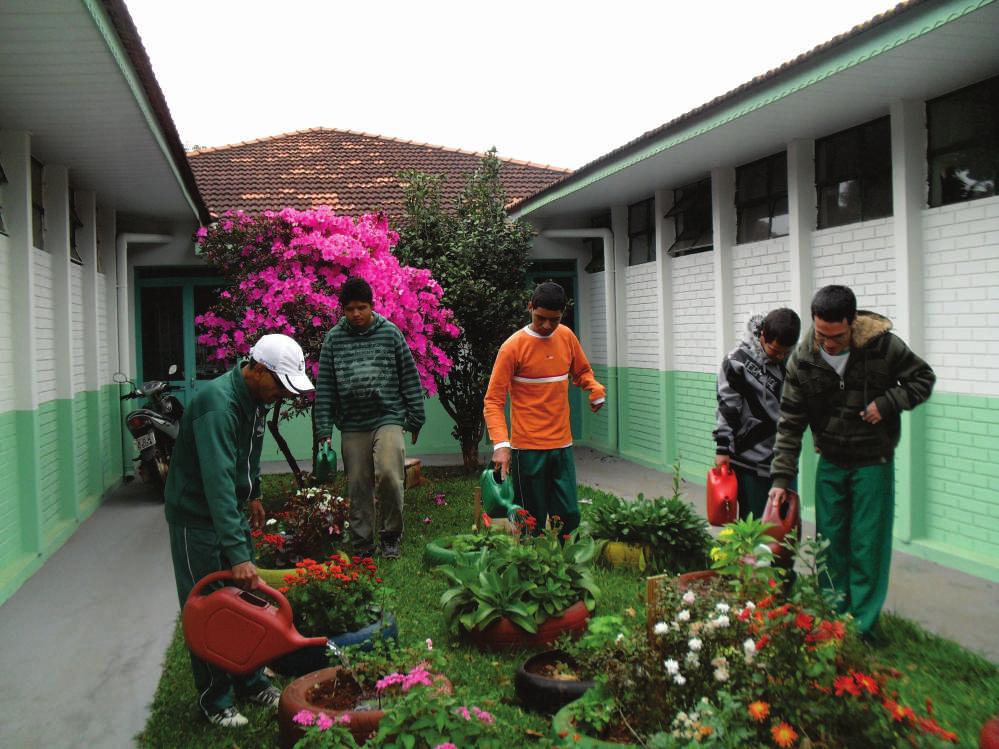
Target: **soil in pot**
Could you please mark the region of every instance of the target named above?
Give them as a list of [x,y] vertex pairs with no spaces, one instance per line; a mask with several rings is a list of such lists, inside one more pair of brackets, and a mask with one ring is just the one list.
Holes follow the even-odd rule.
[[307,674],[290,683],[283,691],[278,708],[279,742],[282,749],[291,749],[304,733],[292,719],[300,710],[307,710],[314,713],[324,712],[334,719],[345,713],[351,714],[349,729],[358,743],[362,743],[376,731],[384,712],[377,709],[358,709],[367,706],[368,701],[377,705],[375,696],[365,694],[351,675],[339,667],[331,667]]
[[562,651],[553,650],[543,652],[531,657],[519,667],[515,677],[515,689],[523,705],[527,708],[541,712],[555,712],[565,705],[579,698],[594,684],[593,680],[580,678],[576,664],[570,656]]

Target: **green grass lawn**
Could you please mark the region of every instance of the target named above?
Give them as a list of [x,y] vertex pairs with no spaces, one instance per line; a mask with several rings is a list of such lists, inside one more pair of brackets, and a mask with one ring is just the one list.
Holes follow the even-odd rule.
[[[447,632],[438,603],[445,581],[422,564],[423,545],[437,536],[466,531],[471,527],[474,479],[463,475],[456,469],[425,469],[429,483],[406,492],[405,535],[401,560],[380,564],[392,610],[398,619],[400,645],[420,646],[431,637],[435,650],[442,651],[449,666],[446,672],[458,692],[476,704],[508,719],[523,732],[510,738],[510,747],[533,745],[528,731],[549,733],[551,719],[522,710],[516,700],[512,680],[524,653],[483,653],[462,644]],[[887,615],[883,621],[883,643],[876,652],[879,663],[898,670],[897,687],[905,700],[919,706],[927,696],[932,697],[937,717],[946,727],[957,732],[964,747],[976,747],[981,724],[999,709],[999,669],[951,642],[931,635],[907,620]],[[199,713],[186,649],[179,628],[166,655],[164,669],[145,730],[136,738],[141,747],[207,747],[251,749],[277,746],[277,724],[274,714],[251,706],[240,707],[250,720],[249,727],[230,733],[209,725]],[[602,593],[595,613],[618,613],[630,608],[643,617],[644,580],[637,572],[598,570],[597,577]],[[293,483],[289,475],[265,476],[265,498],[274,503]],[[438,507],[432,498],[438,493],[445,493],[447,506]],[[580,496],[596,496],[597,492],[581,486]]]

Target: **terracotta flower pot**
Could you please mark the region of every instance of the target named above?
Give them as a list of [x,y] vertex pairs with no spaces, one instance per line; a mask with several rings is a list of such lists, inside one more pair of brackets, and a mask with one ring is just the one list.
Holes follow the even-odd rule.
[[685,573],[677,576],[676,581],[680,590],[685,590],[695,581],[712,579],[717,577],[718,573],[713,570],[702,570]]
[[990,719],[984,724],[980,733],[979,744],[979,749],[999,749],[999,714]]
[[602,558],[614,567],[625,567],[644,572],[647,566],[648,554],[648,548],[644,545],[615,540],[606,542],[602,551]]
[[494,622],[484,629],[467,630],[461,627],[461,636],[480,649],[491,650],[525,649],[542,647],[556,641],[564,632],[576,637],[586,630],[591,613],[581,600],[571,606],[559,616],[550,618],[541,624],[536,633],[529,633],[505,617]]
[[344,714],[350,714],[349,729],[358,743],[363,743],[377,730],[379,722],[385,714],[382,710],[375,709],[359,710],[331,710],[311,702],[308,695],[311,689],[323,682],[331,681],[346,673],[341,667],[329,667],[307,674],[290,683],[282,693],[278,708],[279,744],[282,749],[291,749],[304,734],[304,730],[293,721],[294,716],[304,709],[314,713],[324,713],[335,720]]
[[611,742],[584,735],[576,727],[572,710],[574,703],[570,703],[557,712],[553,718],[553,731],[562,742],[562,746],[578,749],[637,749],[637,745]]
[[588,679],[558,679],[538,673],[545,666],[559,662],[565,663],[574,668],[575,664],[568,654],[559,650],[548,650],[530,657],[519,667],[514,679],[515,689],[522,704],[529,709],[544,712],[553,712],[578,699],[590,688],[594,686],[595,681]]

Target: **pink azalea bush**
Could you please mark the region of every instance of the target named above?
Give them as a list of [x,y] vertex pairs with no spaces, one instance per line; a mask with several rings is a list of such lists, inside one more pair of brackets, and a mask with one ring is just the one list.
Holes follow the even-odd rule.
[[[391,251],[399,238],[381,215],[367,214],[355,219],[323,206],[303,211],[290,208],[253,216],[240,211],[225,213],[215,225],[197,230],[197,242],[206,261],[220,270],[230,284],[210,310],[194,319],[200,330],[198,342],[208,347],[213,360],[228,360],[247,355],[253,343],[264,333],[285,333],[302,345],[310,375],[315,378],[323,337],[342,315],[338,293],[349,276],[363,277],[372,287],[375,311],[399,327],[413,352],[421,383],[429,396],[436,393],[435,377],[445,378],[453,364],[438,344],[460,335],[451,311],[441,303],[443,291],[428,270],[402,265]],[[302,401],[295,410],[302,411],[311,404]]]

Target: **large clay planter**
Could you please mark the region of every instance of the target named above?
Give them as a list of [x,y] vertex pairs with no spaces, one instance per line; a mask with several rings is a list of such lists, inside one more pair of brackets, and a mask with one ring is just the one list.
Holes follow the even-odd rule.
[[[393,614],[387,612],[377,621],[358,630],[341,634],[328,638],[328,643],[341,649],[359,645],[361,650],[366,652],[372,650],[376,639],[385,639],[398,640],[398,632],[396,620]],[[330,665],[330,653],[328,648],[320,647],[306,647],[291,653],[269,665],[275,672],[285,676],[298,676],[323,669]]]
[[604,545],[601,556],[605,561],[613,567],[624,567],[638,570],[640,572],[644,572],[647,566],[648,558],[648,548],[644,545],[615,540],[607,541]]
[[686,590],[692,583],[696,581],[712,579],[717,577],[718,573],[713,570],[702,570],[682,574],[677,576],[676,581],[677,585],[680,590]]
[[547,677],[534,672],[535,668],[561,661],[575,668],[571,656],[560,650],[548,650],[530,657],[519,667],[514,679],[515,689],[522,704],[529,709],[541,712],[551,713],[580,698],[596,682],[587,679],[565,680]]
[[980,733],[979,744],[979,749],[999,749],[999,714],[990,719],[984,724]]
[[637,749],[637,745],[609,742],[581,734],[575,726],[572,713],[573,703],[570,703],[557,712],[553,718],[553,729],[556,735],[562,742],[562,746],[580,749]]
[[559,616],[550,618],[541,624],[536,633],[530,633],[504,617],[482,630],[468,630],[461,628],[462,637],[480,649],[498,651],[512,649],[526,649],[543,647],[555,642],[564,632],[576,637],[586,630],[591,613],[581,600],[574,604]]
[[336,678],[342,670],[341,667],[330,667],[309,673],[290,683],[282,693],[278,708],[279,744],[282,749],[291,749],[304,734],[303,729],[293,722],[293,717],[302,710],[308,710],[315,713],[325,713],[335,720],[345,713],[350,715],[349,729],[358,743],[362,743],[377,730],[379,722],[385,713],[380,710],[331,710],[317,706],[308,701],[307,695],[310,689],[319,683]]

